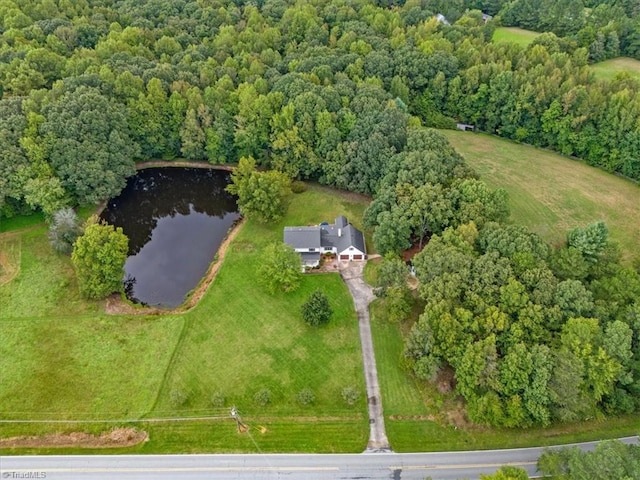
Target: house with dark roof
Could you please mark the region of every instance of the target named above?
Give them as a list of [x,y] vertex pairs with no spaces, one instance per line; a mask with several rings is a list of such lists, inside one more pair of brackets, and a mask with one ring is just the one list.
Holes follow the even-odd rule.
[[284,242],[294,248],[301,256],[304,267],[315,267],[319,265],[322,253],[333,253],[341,260],[364,260],[366,256],[366,248],[363,234],[347,221],[345,216],[338,216],[333,224],[323,223],[317,226],[289,227],[284,227]]

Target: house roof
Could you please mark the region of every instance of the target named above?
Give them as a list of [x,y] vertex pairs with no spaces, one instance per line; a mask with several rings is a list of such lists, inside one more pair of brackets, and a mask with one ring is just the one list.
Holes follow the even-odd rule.
[[284,243],[292,246],[295,248],[320,248],[321,245],[320,226],[313,226],[309,227],[284,227]]
[[349,223],[344,216],[336,217],[336,223],[331,225],[321,225],[321,243],[323,247],[335,247],[339,253],[352,246],[365,253],[365,244],[363,234]]
[[[336,217],[335,224],[322,224],[318,226],[298,227],[285,227],[284,232],[284,242],[292,247],[301,249],[312,248],[318,249],[322,247],[326,249],[335,248],[338,252],[342,252],[346,250],[350,247],[356,248],[366,254],[364,237],[362,233],[348,222],[347,218],[343,216]],[[306,260],[305,253],[302,260]]]
[[364,238],[361,232],[351,225],[348,225],[343,231],[338,243],[337,247],[339,252],[346,250],[350,247],[354,247],[361,251],[365,254],[365,249]]

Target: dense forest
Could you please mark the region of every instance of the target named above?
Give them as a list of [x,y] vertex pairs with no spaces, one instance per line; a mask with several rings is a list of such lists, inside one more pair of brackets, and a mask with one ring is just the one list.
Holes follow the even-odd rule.
[[[339,0],[196,1],[78,0],[0,0],[0,218],[40,210],[49,216],[66,205],[95,204],[119,192],[138,161],[152,158],[206,160],[213,163],[234,163],[252,157],[260,168],[280,171],[292,179],[310,180],[375,197],[363,220],[373,228],[377,251],[394,255],[413,244],[427,245],[414,261],[426,309],[407,340],[406,363],[419,378],[432,379],[449,369],[455,371],[455,390],[468,401],[470,417],[476,422],[513,427],[636,411],[640,406],[640,281],[637,270],[621,266],[604,224],[598,223],[569,231],[567,245],[556,251],[522,228],[501,224],[508,216],[506,192],[488,188],[440,134],[423,126],[449,127],[460,120],[492,133],[574,155],[607,170],[640,180],[640,83],[622,75],[612,82],[596,81],[587,64],[600,59],[593,42],[601,42],[605,53],[638,56],[639,13],[634,2],[551,2],[530,18],[531,0],[445,1],[415,0],[400,4]],[[498,18],[506,24],[548,30],[528,47],[490,42]],[[481,12],[478,8],[499,16],[485,23]],[[439,11],[448,16],[451,25],[435,20]]]
[[[269,0],[260,4],[225,1],[52,1],[4,0],[0,5],[0,132],[0,212],[5,216],[35,208],[50,213],[66,202],[93,203],[119,191],[135,160],[152,157],[202,159],[220,163],[235,162],[242,156],[254,156],[262,165],[278,168],[292,175],[366,193],[376,193],[387,158],[404,150],[409,113],[429,126],[450,126],[456,119],[500,135],[574,155],[603,168],[640,180],[640,99],[638,82],[622,76],[613,82],[597,82],[587,68],[593,49],[584,29],[603,35],[618,32],[617,52],[633,55],[639,16],[634,2],[550,2],[570,12],[554,19],[574,18],[569,9],[580,10],[580,22],[569,32],[541,17],[535,25],[525,25],[520,18],[532,8],[530,0],[474,2],[409,1],[401,5],[378,5],[364,1],[299,1]],[[484,22],[480,11],[465,9],[479,6],[513,24],[556,31],[561,37],[546,32],[527,48],[490,42],[495,21]],[[440,24],[433,15],[440,10],[451,17],[452,25]],[[540,15],[554,11],[536,8]]]

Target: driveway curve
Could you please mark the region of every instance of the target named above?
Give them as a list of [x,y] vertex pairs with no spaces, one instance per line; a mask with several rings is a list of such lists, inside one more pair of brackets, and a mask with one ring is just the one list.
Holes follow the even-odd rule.
[[340,273],[348,288],[353,298],[358,320],[366,384],[370,431],[366,452],[372,453],[381,452],[392,452],[391,447],[388,440],[385,429],[382,402],[378,378],[370,324],[369,305],[375,298],[372,288],[364,281],[363,274],[365,262],[341,262]]

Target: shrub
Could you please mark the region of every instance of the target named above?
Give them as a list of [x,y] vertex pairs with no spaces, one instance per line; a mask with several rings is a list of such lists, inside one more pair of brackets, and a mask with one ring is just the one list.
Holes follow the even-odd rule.
[[347,405],[352,406],[356,403],[360,396],[360,393],[356,387],[352,386],[346,386],[342,391],[342,395],[343,399]]
[[302,405],[306,406],[315,403],[316,398],[314,392],[309,388],[304,388],[298,392],[297,397],[297,401]]
[[263,389],[259,391],[254,395],[254,399],[255,403],[261,406],[265,406],[269,404],[271,400],[271,393],[269,389]]
[[170,403],[172,407],[176,408],[184,406],[188,400],[188,395],[186,391],[177,387],[170,392]]
[[78,217],[75,211],[71,208],[64,208],[54,213],[51,224],[49,228],[48,236],[52,246],[55,251],[62,254],[70,254],[74,243],[78,237],[82,234],[82,228]]
[[224,394],[221,392],[217,391],[212,394],[211,399],[211,405],[215,407],[224,407],[226,399],[225,398]]
[[302,305],[302,315],[305,322],[311,326],[316,326],[328,322],[333,312],[329,304],[329,301],[326,295],[320,290],[315,290],[310,296],[307,301]]
[[296,181],[292,182],[291,187],[292,192],[296,194],[302,193],[306,191],[307,189],[306,185],[304,182],[297,180],[299,181]]

